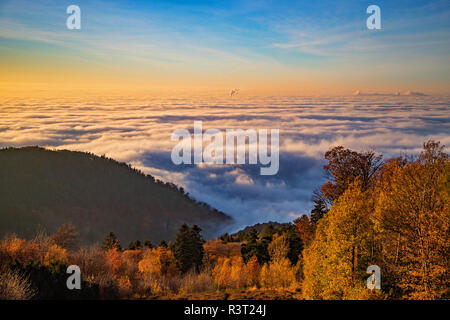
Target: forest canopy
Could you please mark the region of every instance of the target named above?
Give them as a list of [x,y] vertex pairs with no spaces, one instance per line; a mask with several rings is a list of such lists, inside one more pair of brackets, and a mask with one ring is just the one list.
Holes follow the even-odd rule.
[[[324,168],[330,180],[313,193],[313,207],[310,214],[301,216],[291,223],[267,223],[250,226],[234,234],[225,233],[218,238],[205,241],[202,230],[198,225],[181,224],[173,241],[162,241],[156,247],[150,233],[139,239],[134,238],[128,245],[120,240],[120,230],[112,229],[104,233],[103,245],[86,245],[80,242],[80,235],[74,225],[63,225],[51,235],[40,233],[28,240],[9,234],[0,242],[0,298],[9,299],[199,299],[449,299],[450,201],[450,162],[442,144],[428,140],[418,157],[405,156],[384,160],[373,152],[357,152],[341,147],[332,148],[326,154],[327,163]],[[83,275],[83,290],[73,293],[65,289],[65,269],[70,264],[79,265]],[[372,290],[367,287],[368,267],[376,265],[381,270],[381,288]]]

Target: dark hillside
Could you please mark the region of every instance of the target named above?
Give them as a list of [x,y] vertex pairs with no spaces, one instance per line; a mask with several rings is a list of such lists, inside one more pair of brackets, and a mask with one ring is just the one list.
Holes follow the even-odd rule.
[[82,241],[86,243],[100,242],[110,230],[115,232],[121,241],[125,244],[136,239],[148,239],[154,242],[173,239],[181,223],[197,224],[202,228],[205,237],[217,235],[216,231],[231,221],[230,217],[202,203],[198,203],[185,194],[183,190],[170,183],[164,183],[129,166],[111,159],[81,152],[65,151],[52,151],[37,147],[9,148],[0,150],[0,236],[6,233],[16,233],[20,236],[28,237],[33,235],[39,226],[51,232],[64,223],[72,223],[81,235]]

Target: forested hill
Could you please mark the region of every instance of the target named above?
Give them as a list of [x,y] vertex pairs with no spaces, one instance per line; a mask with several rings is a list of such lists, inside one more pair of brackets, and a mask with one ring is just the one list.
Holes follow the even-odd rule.
[[0,237],[9,232],[28,237],[33,236],[38,228],[51,232],[66,223],[72,223],[80,234],[83,243],[101,242],[107,233],[113,231],[124,244],[137,239],[148,239],[154,242],[173,239],[181,223],[196,224],[202,228],[204,237],[216,236],[218,231],[232,221],[230,217],[202,203],[197,202],[184,193],[183,189],[169,183],[164,183],[149,175],[145,175],[127,164],[88,153],[68,151],[52,151],[37,147],[0,149]]

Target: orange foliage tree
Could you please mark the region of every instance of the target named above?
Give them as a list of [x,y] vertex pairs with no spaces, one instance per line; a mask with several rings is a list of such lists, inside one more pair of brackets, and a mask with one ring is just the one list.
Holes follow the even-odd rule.
[[402,291],[401,296],[416,299],[440,299],[449,297],[448,289],[450,285],[449,270],[450,233],[449,189],[448,184],[450,172],[448,155],[444,153],[443,148],[438,142],[430,141],[424,144],[424,150],[416,160],[411,162],[397,160],[390,163],[379,184],[378,197],[375,215],[385,270],[393,287],[398,286]]

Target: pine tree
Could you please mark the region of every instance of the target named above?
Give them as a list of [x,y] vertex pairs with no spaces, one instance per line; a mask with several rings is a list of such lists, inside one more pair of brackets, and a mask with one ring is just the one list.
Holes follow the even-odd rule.
[[153,247],[153,245],[150,240],[145,240],[143,246],[144,247],[150,249],[154,248]]
[[113,232],[110,232],[106,238],[105,237],[102,248],[105,250],[109,250],[113,249],[121,251],[121,247],[119,241]]
[[187,224],[183,224],[180,228],[173,246],[173,251],[177,264],[178,269],[183,273],[185,273],[193,268],[198,272],[202,264],[203,257],[204,253],[203,244],[204,242],[200,234],[201,230],[198,226],[194,225],[191,229]]
[[138,250],[142,248],[142,244],[140,240],[136,240],[136,241],[130,243],[128,247],[128,250]]
[[163,247],[168,248],[168,245],[166,241],[164,240],[162,240],[159,245],[159,246]]
[[323,198],[324,197],[313,197],[314,206],[312,210],[311,209],[310,220],[314,230],[318,222],[325,214],[328,210],[326,202]]
[[201,235],[200,234],[202,230],[196,225],[194,225],[191,229],[191,237],[190,239],[193,252],[193,258],[192,260],[194,268],[195,268],[196,272],[199,272],[202,265],[204,253],[204,249],[203,247],[204,241]]
[[302,253],[304,247],[304,243],[303,242],[297,233],[295,225],[291,225],[286,232],[287,237],[289,246],[289,249],[287,257],[290,261],[292,264],[296,264],[298,262],[300,254]]
[[241,245],[241,254],[244,261],[246,263],[254,256],[256,256],[260,264],[264,264],[266,262],[270,260],[268,249],[268,245],[272,238],[273,232],[272,234],[273,229],[271,229],[267,232],[265,236],[258,240],[258,235],[257,230],[253,228],[247,236],[248,242]]

